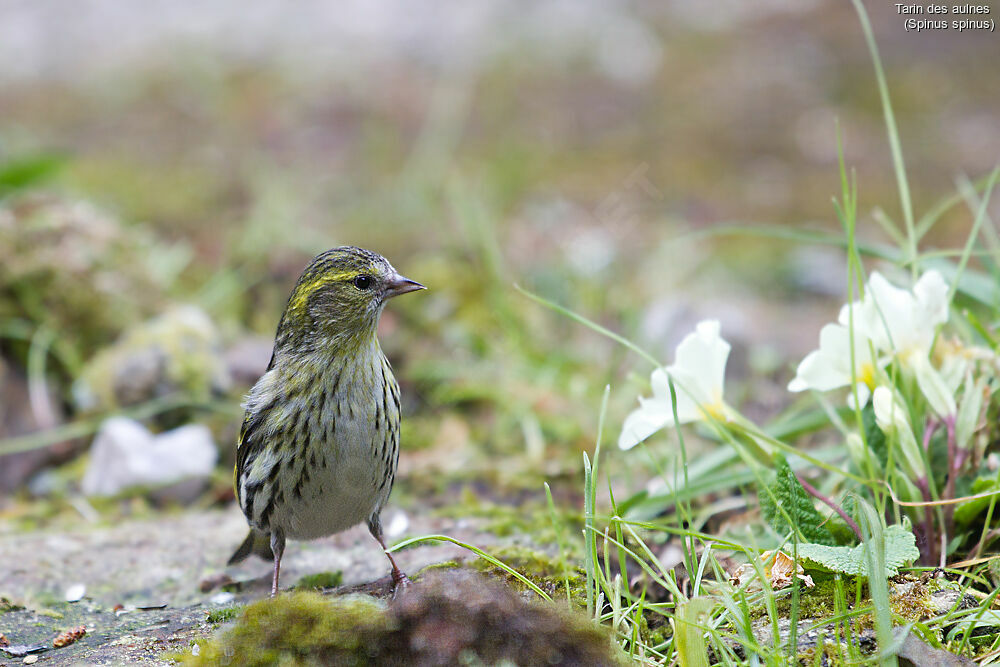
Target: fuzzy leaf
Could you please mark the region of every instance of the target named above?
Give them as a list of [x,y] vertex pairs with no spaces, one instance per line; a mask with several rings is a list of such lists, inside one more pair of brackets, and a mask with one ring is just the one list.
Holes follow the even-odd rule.
[[[798,556],[825,569],[850,575],[868,576],[865,549],[864,545],[835,547],[818,544],[799,544],[797,552]],[[892,576],[896,574],[899,567],[918,558],[920,554],[915,544],[915,535],[898,525],[887,526],[885,533],[885,555],[886,571],[882,576]]]
[[771,494],[765,490],[759,494],[760,506],[766,522],[780,534],[785,534],[791,529],[784,514],[779,510],[779,506],[785,511],[797,530],[811,543],[831,545],[836,543],[831,533],[825,525],[825,519],[815,508],[812,497],[806,492],[783,456],[775,456],[775,478],[769,487],[779,505],[775,504]]

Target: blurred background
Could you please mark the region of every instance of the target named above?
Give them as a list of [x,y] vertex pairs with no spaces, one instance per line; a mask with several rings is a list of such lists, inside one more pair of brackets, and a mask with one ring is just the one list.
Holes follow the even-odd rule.
[[[723,336],[734,345],[726,397],[762,421],[785,407],[791,370],[845,297],[847,269],[839,247],[765,236],[761,230],[840,234],[830,197],[838,194],[837,121],[847,164],[857,172],[862,240],[886,243],[872,211],[901,218],[871,60],[853,7],[843,0],[739,2],[552,0],[321,2],[124,3],[107,0],[0,1],[0,534],[184,507],[223,507],[240,523],[230,487],[241,398],[267,364],[274,329],[292,284],[313,254],[347,243],[376,250],[430,290],[392,303],[383,317],[381,339],[404,387],[403,461],[392,503],[417,512],[472,516],[485,505],[544,508],[541,482],[552,483],[560,506],[578,508],[581,452],[593,448],[603,387],[611,383],[607,437],[612,440],[639,393],[648,393],[648,366],[625,349],[531,301],[513,287],[518,284],[620,332],[668,363],[678,340],[706,316],[721,319]],[[907,33],[892,3],[876,2],[869,9],[895,107],[918,215],[955,190],[955,177],[980,178],[1000,157],[998,37],[988,32]],[[647,462],[614,451],[609,459],[615,485],[634,492],[649,478]],[[971,216],[959,205],[926,237],[925,247],[963,243]],[[162,458],[132,461],[129,447],[138,441]],[[174,458],[184,484],[155,477]]]

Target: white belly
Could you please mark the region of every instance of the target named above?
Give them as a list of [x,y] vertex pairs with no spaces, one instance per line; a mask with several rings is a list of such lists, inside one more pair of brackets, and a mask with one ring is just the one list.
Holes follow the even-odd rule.
[[336,430],[336,443],[325,443],[318,448],[317,466],[310,466],[310,472],[299,488],[300,498],[293,487],[285,491],[284,502],[276,503],[271,525],[282,528],[289,539],[314,539],[342,531],[368,519],[386,501],[388,494],[388,484],[380,488],[382,481],[387,474],[386,467],[379,455],[379,446],[384,440],[384,433],[375,427],[373,417],[339,421]]

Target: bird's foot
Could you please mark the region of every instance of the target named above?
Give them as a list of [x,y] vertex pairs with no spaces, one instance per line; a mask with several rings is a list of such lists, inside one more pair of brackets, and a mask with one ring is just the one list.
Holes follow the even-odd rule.
[[405,592],[412,584],[412,582],[406,574],[398,570],[393,573],[392,577],[394,586],[393,599],[395,599]]

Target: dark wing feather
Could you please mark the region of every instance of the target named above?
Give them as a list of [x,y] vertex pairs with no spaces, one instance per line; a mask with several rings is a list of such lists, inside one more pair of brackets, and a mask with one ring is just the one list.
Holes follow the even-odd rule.
[[[262,446],[261,439],[256,435],[267,409],[263,409],[253,413],[248,410],[245,415],[237,443],[237,450],[236,463],[234,471],[234,485],[236,498],[242,503],[239,490],[239,478],[247,463],[255,458]],[[275,364],[276,350],[274,350],[265,373],[271,371]]]
[[263,447],[263,440],[260,436],[260,428],[264,421],[265,409],[254,412],[246,411],[237,445],[236,462],[234,474],[234,479],[237,499],[242,503],[239,490],[239,479],[245,469],[256,457]]

